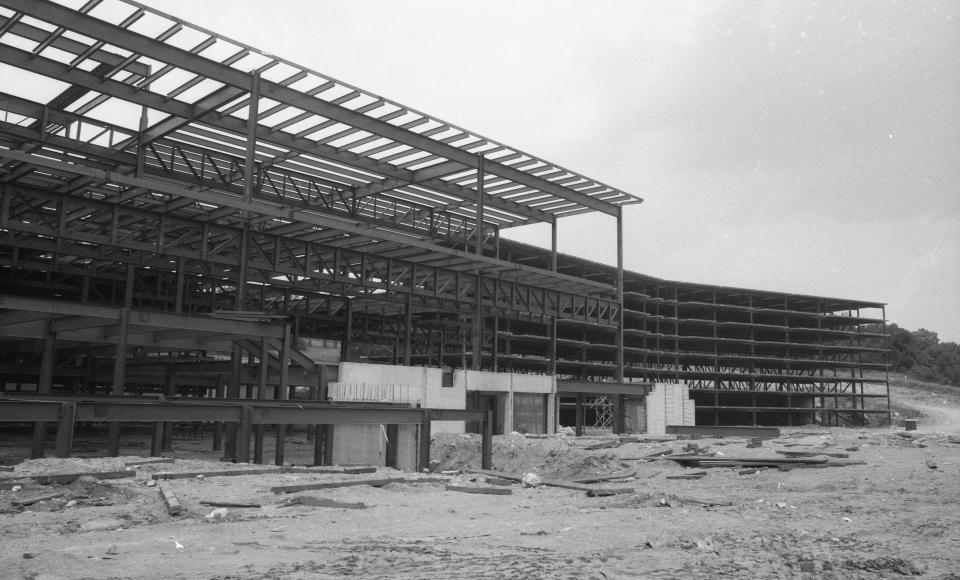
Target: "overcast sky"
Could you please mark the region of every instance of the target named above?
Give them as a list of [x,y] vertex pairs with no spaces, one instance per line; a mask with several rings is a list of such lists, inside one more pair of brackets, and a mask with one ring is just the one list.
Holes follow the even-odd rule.
[[[423,1],[229,1],[163,0],[150,3],[156,8],[536,155],[644,198],[646,202],[625,211],[626,268],[666,279],[887,302],[887,319],[909,329],[926,328],[938,332],[942,340],[960,341],[960,5],[952,1],[739,2],[496,0],[481,2]],[[613,218],[580,215],[560,220],[560,251],[615,264]],[[549,245],[548,228],[522,234],[523,241]]]

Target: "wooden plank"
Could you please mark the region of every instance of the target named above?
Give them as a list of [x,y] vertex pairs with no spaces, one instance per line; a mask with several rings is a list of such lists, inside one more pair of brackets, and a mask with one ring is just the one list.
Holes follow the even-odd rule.
[[255,475],[263,475],[287,473],[312,474],[362,474],[373,473],[377,471],[376,467],[365,466],[361,467],[329,468],[331,467],[314,468],[279,467],[241,470],[217,470],[186,472],[164,472],[152,474],[151,478],[156,480],[196,478],[200,476],[206,477],[225,477]]
[[668,425],[666,428],[666,434],[683,435],[693,435],[708,436],[715,435],[727,437],[746,437],[766,439],[772,439],[780,436],[779,428],[771,427],[733,426],[694,426]]
[[124,465],[128,467],[134,467],[138,466],[147,465],[167,463],[174,463],[175,459],[171,457],[156,457],[156,458],[127,462]]
[[[571,482],[554,480],[542,479],[543,485],[580,491],[593,491],[600,490],[619,493],[635,493],[635,488],[609,488],[599,487]],[[483,470],[473,470],[470,472],[484,475],[498,477],[519,482],[522,481],[522,475],[509,474],[497,471]]]
[[380,487],[394,483],[431,483],[446,482],[450,479],[443,477],[428,477],[410,478],[399,477],[395,478],[338,481],[328,482],[321,482],[306,484],[271,487],[271,492],[276,493],[294,493],[302,491],[339,488],[344,487],[364,485],[375,487]]
[[199,503],[203,505],[214,507],[235,508],[258,508],[262,507],[261,504],[256,504],[236,503],[230,502],[208,501],[200,501]]
[[169,515],[177,515],[184,511],[185,509],[180,503],[170,488],[160,483],[158,486],[159,493]]
[[828,461],[826,458],[773,458],[751,457],[740,458],[732,457],[724,457],[720,459],[712,455],[670,455],[663,458],[681,463],[704,464],[713,462],[719,463],[749,465],[756,464],[756,465],[771,464],[775,465],[784,464],[797,464],[824,463]]
[[686,503],[694,503],[710,507],[711,506],[731,506],[734,504],[732,502],[722,501],[706,500],[702,500],[693,498],[676,498],[680,501]]
[[11,505],[19,507],[23,507],[35,504],[40,502],[58,498],[67,494],[64,492],[60,492],[56,493],[20,500],[11,500]]
[[838,467],[844,467],[858,465],[867,465],[866,461],[853,460],[855,461],[828,461],[821,463],[798,464],[782,465],[778,466],[780,471],[788,471],[794,469],[829,468]]
[[677,480],[692,480],[701,479],[707,474],[704,472],[698,473],[675,475],[670,475],[666,477],[666,479]]
[[622,445],[619,441],[611,441],[609,442],[603,442],[590,445],[582,447],[583,450],[596,450],[610,448],[616,448]]
[[635,471],[627,471],[618,473],[606,475],[599,475],[571,480],[574,483],[587,484],[627,478],[634,477],[637,472]]
[[788,457],[815,457],[819,455],[822,456],[837,458],[849,458],[849,453],[834,453],[802,451],[774,450],[776,453],[784,455]]
[[0,466],[0,472],[10,472],[14,471],[14,467],[12,466]]
[[505,495],[512,495],[512,490],[505,487],[473,487],[452,485],[448,485],[444,488],[448,491],[452,491],[465,493],[478,494]]
[[89,472],[58,474],[46,474],[29,476],[41,485],[55,484],[64,484],[71,483],[84,476],[90,476],[102,480],[108,480],[130,478],[135,477],[135,471],[115,471],[111,472]]

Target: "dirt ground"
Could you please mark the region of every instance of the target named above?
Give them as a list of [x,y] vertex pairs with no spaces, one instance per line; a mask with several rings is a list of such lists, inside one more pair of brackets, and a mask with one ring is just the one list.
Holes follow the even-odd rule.
[[[610,436],[531,438],[518,435],[495,437],[494,469],[515,473],[534,472],[543,478],[571,480],[602,474],[633,474],[601,485],[634,488],[636,492],[595,498],[575,489],[488,484],[483,476],[462,473],[422,475],[383,469],[367,474],[339,474],[305,469],[283,473],[162,480],[160,484],[182,504],[184,512],[170,516],[151,477],[158,473],[268,468],[219,462],[206,441],[176,441],[175,462],[131,467],[131,477],[116,479],[83,478],[70,484],[42,485],[19,476],[87,471],[124,471],[125,463],[145,459],[147,443],[132,441],[119,458],[28,459],[0,475],[0,579],[125,578],[241,579],[334,578],[904,578],[960,578],[960,398],[951,393],[909,388],[898,396],[898,409],[922,410],[919,431],[909,433],[898,427],[863,429],[791,428],[759,448],[748,448],[746,439],[651,440],[592,450],[585,447],[618,440]],[[843,454],[863,464],[825,469],[764,470],[747,473],[741,468],[686,469],[665,459],[637,459],[662,451],[680,452],[690,444],[723,457],[784,457],[775,450]],[[433,454],[440,472],[479,467],[479,438],[449,435],[434,439]],[[274,493],[274,486],[406,477],[408,482]],[[300,434],[288,440],[287,460],[305,465],[313,451]],[[507,489],[511,495],[474,494],[446,490],[446,485]],[[229,508],[218,518],[207,518],[215,508],[201,501],[253,504],[261,507]],[[11,461],[25,449],[0,438],[0,457]],[[24,507],[15,503],[59,492],[61,496]],[[667,478],[697,471],[708,472],[699,481]],[[91,440],[89,456],[100,442]]]

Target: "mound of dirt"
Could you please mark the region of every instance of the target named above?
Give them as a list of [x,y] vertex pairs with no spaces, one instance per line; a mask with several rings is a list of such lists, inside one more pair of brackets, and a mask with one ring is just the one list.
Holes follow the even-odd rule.
[[[574,438],[561,435],[545,438],[529,438],[522,435],[505,435],[493,437],[493,469],[509,473],[525,473],[532,472],[549,479],[571,479],[620,471],[631,465],[622,463],[616,454],[608,449],[588,450]],[[462,470],[479,469],[481,465],[481,439],[479,435],[465,435],[437,434],[432,441],[432,459],[440,462],[436,470]]]

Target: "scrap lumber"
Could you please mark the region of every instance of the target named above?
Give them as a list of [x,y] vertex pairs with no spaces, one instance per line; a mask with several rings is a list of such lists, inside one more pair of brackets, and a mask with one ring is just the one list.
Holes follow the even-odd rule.
[[24,507],[44,501],[55,499],[64,496],[66,492],[60,492],[19,500],[11,500],[11,505],[19,507]]
[[505,495],[511,495],[512,491],[510,488],[489,486],[480,487],[476,487],[452,485],[448,485],[444,488],[448,491],[452,491],[465,493],[478,494]]
[[693,498],[675,498],[679,501],[685,503],[694,503],[706,506],[706,507],[721,506],[731,506],[734,504],[732,502],[722,501],[706,500],[702,500]]
[[668,425],[666,428],[666,434],[681,435],[722,436],[745,437],[765,439],[771,439],[780,437],[780,432],[778,428],[772,427],[732,426],[698,426]]
[[361,502],[343,502],[329,498],[323,498],[311,496],[295,496],[279,502],[279,507],[287,507],[299,505],[305,506],[350,509],[365,509],[369,506]]
[[380,487],[394,483],[429,483],[446,482],[449,478],[441,477],[420,477],[412,478],[397,477],[393,478],[321,482],[305,484],[272,487],[270,492],[277,493],[294,493],[302,491],[325,489],[330,489],[344,487],[366,485],[373,487]]
[[668,475],[665,479],[685,480],[690,479],[700,479],[707,475],[708,472],[703,471],[699,472],[695,472],[673,475]]
[[788,471],[794,469],[827,468],[838,467],[844,467],[856,465],[867,465],[867,461],[853,460],[851,461],[825,461],[821,463],[806,463],[783,465],[778,466],[780,471]]
[[836,458],[849,458],[849,453],[830,453],[824,452],[800,451],[775,450],[776,453],[784,455],[788,457],[814,457],[819,455]]
[[721,459],[711,455],[673,455],[663,457],[685,465],[705,467],[730,467],[741,466],[746,467],[769,466],[776,466],[788,464],[806,464],[827,463],[827,458],[767,458],[749,457],[745,458],[725,457]]
[[261,504],[239,503],[230,502],[210,501],[200,501],[199,503],[203,505],[214,507],[233,508],[258,508],[262,507]]
[[[623,488],[599,487],[572,482],[543,479],[542,482],[545,486],[562,488],[588,492],[595,491],[600,491],[609,492],[614,494],[635,493],[635,488]],[[504,473],[496,471],[484,470],[472,470],[472,472],[482,475],[486,475],[521,482],[524,477],[521,475]]]
[[625,461],[639,461],[648,462],[656,460],[672,453],[672,450],[669,449],[638,457],[622,457],[618,460]]
[[165,505],[169,515],[177,515],[185,510],[170,488],[162,484],[157,485],[161,498]]
[[135,467],[139,466],[156,464],[167,463],[174,463],[175,459],[171,457],[160,457],[158,458],[153,458],[142,460],[127,462],[124,465],[127,467]]
[[635,471],[627,471],[623,472],[605,475],[599,475],[571,480],[573,483],[588,484],[627,478],[634,477],[637,472]]
[[216,470],[185,472],[164,472],[152,474],[151,478],[156,480],[171,479],[191,479],[199,476],[208,477],[220,477],[295,473],[306,474],[363,474],[377,472],[375,467],[366,466],[362,467],[330,468],[310,468],[278,467],[257,469],[235,470]]
[[75,473],[35,475],[29,476],[38,483],[43,485],[54,484],[66,484],[71,483],[84,476],[90,476],[100,480],[106,480],[131,478],[136,475],[134,471],[114,471],[110,472],[85,472]]
[[582,449],[587,450],[596,450],[610,448],[616,448],[622,445],[619,441],[608,441],[594,444],[582,447]]

